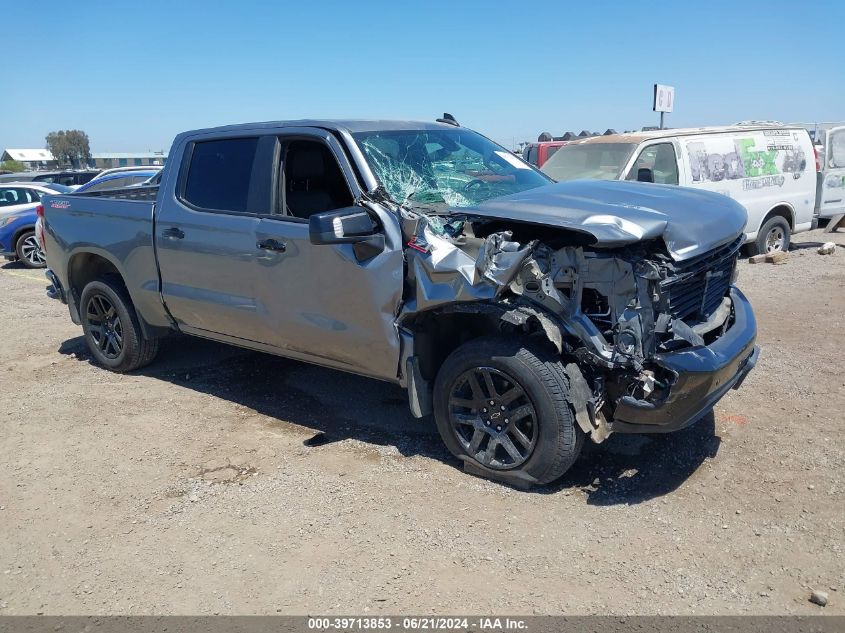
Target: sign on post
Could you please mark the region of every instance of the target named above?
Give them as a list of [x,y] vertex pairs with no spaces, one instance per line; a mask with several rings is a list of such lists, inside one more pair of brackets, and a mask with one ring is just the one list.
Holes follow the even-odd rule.
[[654,94],[653,111],[658,112],[672,112],[674,103],[674,87],[660,84],[654,84]]
[[665,112],[673,112],[674,100],[674,87],[660,84],[654,84],[654,89],[653,110],[660,113],[660,129],[663,129],[663,121]]

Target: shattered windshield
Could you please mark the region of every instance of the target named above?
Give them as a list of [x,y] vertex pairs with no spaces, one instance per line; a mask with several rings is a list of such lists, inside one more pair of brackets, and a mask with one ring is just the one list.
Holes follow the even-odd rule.
[[579,179],[589,179],[612,180],[618,179],[635,148],[637,144],[627,143],[589,143],[579,144],[575,143],[561,147],[541,168],[544,173],[557,181],[563,181]]
[[548,179],[507,150],[480,135],[467,129],[445,129],[360,132],[353,134],[372,170],[384,188],[395,202],[409,206],[430,206],[469,207],[489,199],[549,184]]

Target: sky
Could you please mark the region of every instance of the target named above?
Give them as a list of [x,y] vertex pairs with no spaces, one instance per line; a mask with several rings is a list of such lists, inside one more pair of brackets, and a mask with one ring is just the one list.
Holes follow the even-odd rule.
[[48,131],[78,128],[88,133],[93,152],[162,150],[180,131],[230,123],[307,118],[376,118],[432,120],[445,113],[509,147],[545,132],[624,130],[657,124],[659,115],[651,111],[654,82],[675,86],[675,111],[665,117],[667,127],[726,124],[749,119],[801,122],[845,120],[845,3],[840,0],[664,2],[411,0],[371,1],[144,0],[132,3],[54,0],[0,0],[4,61],[0,75],[0,148],[43,148]]

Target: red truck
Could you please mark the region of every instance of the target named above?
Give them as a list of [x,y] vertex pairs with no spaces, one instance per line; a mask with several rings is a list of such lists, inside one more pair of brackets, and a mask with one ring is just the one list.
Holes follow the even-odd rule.
[[542,142],[536,142],[528,144],[524,147],[522,156],[525,161],[539,168],[561,147],[570,143],[572,141],[546,141]]

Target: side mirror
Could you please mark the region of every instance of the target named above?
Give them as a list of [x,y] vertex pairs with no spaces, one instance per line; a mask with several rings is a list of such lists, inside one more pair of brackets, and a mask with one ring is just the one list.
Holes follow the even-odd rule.
[[309,236],[312,244],[328,244],[355,243],[365,241],[375,234],[377,226],[367,212],[359,207],[350,207],[311,215],[309,222]]
[[654,183],[654,175],[652,170],[648,168],[639,168],[637,175],[637,182],[645,182]]

